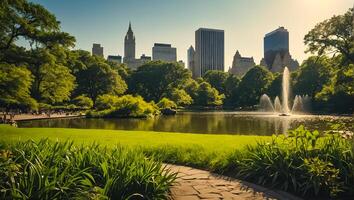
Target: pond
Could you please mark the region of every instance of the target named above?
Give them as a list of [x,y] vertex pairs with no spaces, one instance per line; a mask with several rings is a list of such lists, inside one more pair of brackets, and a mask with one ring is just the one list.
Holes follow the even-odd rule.
[[69,128],[92,129],[106,129],[129,130],[140,130],[151,131],[174,132],[197,133],[226,134],[253,135],[269,135],[286,133],[287,130],[295,128],[302,124],[309,129],[326,130],[329,128],[331,123],[336,123],[342,121],[352,126],[349,128],[353,131],[354,117],[325,116],[315,115],[303,115],[281,116],[272,113],[252,112],[181,112],[174,116],[160,116],[148,119],[98,119],[76,118],[69,118],[42,120],[25,121],[19,122],[19,127],[56,127]]

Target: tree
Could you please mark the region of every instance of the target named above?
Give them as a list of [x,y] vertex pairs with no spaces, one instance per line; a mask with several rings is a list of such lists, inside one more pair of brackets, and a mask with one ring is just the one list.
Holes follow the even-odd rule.
[[192,104],[193,100],[189,94],[183,89],[177,89],[175,88],[171,90],[173,91],[168,91],[166,95],[163,96],[165,96],[176,103],[177,105],[182,106],[187,106],[191,104]]
[[336,53],[338,52],[342,54],[352,63],[354,62],[354,40],[353,27],[354,29],[353,20],[353,12],[354,8],[351,8],[343,15],[334,16],[330,19],[324,21],[316,25],[309,33],[305,35],[304,40],[305,44],[308,45],[307,51],[312,53],[316,53],[320,56],[326,53]]
[[31,95],[38,101],[51,104],[59,103],[64,101],[69,100],[71,93],[74,88],[74,84],[75,78],[71,73],[68,67],[66,67],[66,53],[64,48],[57,47],[50,50],[41,48],[35,50],[31,50],[31,58],[28,62],[28,68],[31,72],[34,79],[33,84],[31,90]]
[[239,88],[240,99],[239,100],[240,106],[252,106],[258,104],[259,99],[261,95],[265,93],[267,89],[273,78],[273,76],[271,72],[265,68],[261,66],[256,66],[252,68],[243,76],[243,77],[240,83]]
[[0,4],[0,22],[1,26],[0,33],[0,61],[5,61],[11,63],[18,63],[23,61],[23,54],[19,54],[25,52],[22,47],[17,46],[16,42],[20,37],[24,41],[28,41],[32,49],[33,48],[41,47],[50,48],[56,45],[60,45],[64,47],[74,47],[75,38],[64,32],[60,32],[60,25],[55,16],[48,11],[43,6],[24,0],[3,0]]
[[76,94],[81,95],[81,94],[89,96],[95,103],[97,97],[100,95],[107,94],[118,95],[122,94],[126,91],[127,87],[126,83],[122,79],[117,72],[113,70],[110,66],[102,62],[98,62],[90,65],[86,69],[79,72],[76,77],[77,79],[77,85]]
[[274,76],[274,78],[268,88],[266,93],[271,97],[274,98],[277,96],[280,96],[282,91],[282,81],[283,75],[280,73],[276,73],[272,75]]
[[230,74],[229,74],[225,81],[224,85],[225,89],[225,100],[224,105],[231,106],[236,106],[239,98],[239,93],[238,88],[240,81],[240,80],[236,75]]
[[320,92],[327,83],[328,85],[333,76],[331,72],[333,70],[331,67],[331,62],[328,58],[323,56],[321,57],[315,57],[313,56],[304,61],[298,70],[297,77],[295,77],[293,90],[295,94],[304,95],[309,95],[313,98],[315,98],[316,94]]
[[93,103],[92,99],[89,98],[89,97],[82,95],[75,97],[73,100],[76,106],[77,106],[84,109],[89,109],[93,107]]
[[226,97],[222,94],[223,95],[218,94],[220,93],[208,83],[206,82],[204,82],[200,84],[196,92],[196,95],[195,104],[201,106],[217,106],[222,105],[223,101],[223,99]]
[[137,70],[133,72],[129,80],[129,92],[134,94],[138,94],[142,96],[146,100],[150,101],[152,100],[156,102],[160,100],[166,91],[175,88],[182,88],[186,81],[191,78],[191,72],[176,62],[172,63],[168,63],[159,61],[153,61],[140,66]]
[[354,64],[349,64],[351,65],[341,67],[341,70],[338,71],[334,77],[330,79],[330,82],[323,86],[321,92],[317,93],[314,99],[319,102],[317,107],[321,107],[322,110],[326,110],[328,112],[334,112],[347,113],[352,114],[354,111]]
[[222,71],[216,70],[209,70],[204,74],[203,79],[207,82],[213,87],[219,91],[219,93],[225,93],[225,82],[229,74]]
[[161,109],[176,109],[177,107],[176,103],[173,101],[169,99],[164,97],[164,98],[161,99],[156,105]]
[[37,105],[34,99],[30,98],[30,88],[32,80],[31,73],[24,67],[20,67],[13,65],[2,63],[0,65],[0,107],[4,109],[7,113],[12,109],[27,108],[32,109],[36,109]]

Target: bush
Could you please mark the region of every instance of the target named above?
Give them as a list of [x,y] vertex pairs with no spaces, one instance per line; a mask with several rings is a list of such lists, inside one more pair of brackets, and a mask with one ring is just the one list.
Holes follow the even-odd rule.
[[173,90],[166,93],[168,94],[164,95],[169,99],[173,101],[179,106],[187,106],[193,103],[193,99],[191,97],[185,90],[181,89],[171,89]]
[[118,101],[119,97],[114,95],[105,94],[98,96],[98,97],[95,104],[96,109],[99,110],[112,109]]
[[80,95],[73,99],[74,102],[76,106],[77,106],[83,109],[89,109],[93,107],[93,103],[92,99],[86,96],[82,95]]
[[176,103],[173,101],[167,98],[162,98],[157,104],[157,106],[161,109],[176,109],[177,107]]
[[74,146],[72,142],[59,143],[46,140],[42,140],[39,142],[27,141],[8,145],[0,144],[0,193],[1,199],[167,199],[169,188],[176,177],[176,174],[170,172],[164,168],[160,162],[145,158],[143,154],[137,150],[132,151],[121,147],[117,147],[110,150],[94,144],[86,147],[82,146]]
[[[141,96],[137,96],[135,97],[131,95],[126,95],[121,97],[117,97],[108,95],[104,95],[99,98],[101,102],[96,106],[102,111],[90,112],[88,113],[88,117],[126,117],[133,117],[137,118],[154,116],[159,113],[158,109],[154,103],[145,102]],[[105,107],[107,109],[101,109]]]

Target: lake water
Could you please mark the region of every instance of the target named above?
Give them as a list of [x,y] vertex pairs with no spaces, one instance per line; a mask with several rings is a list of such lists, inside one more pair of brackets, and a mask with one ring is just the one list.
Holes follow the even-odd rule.
[[164,131],[171,132],[205,133],[220,134],[260,135],[285,134],[287,130],[295,128],[302,124],[309,129],[325,130],[329,128],[330,124],[343,121],[350,125],[353,132],[354,117],[348,117],[327,116],[309,115],[294,115],[285,117],[267,113],[255,112],[181,112],[174,116],[160,116],[148,119],[97,119],[75,118],[71,118],[25,121],[19,123],[19,127],[56,127],[69,128],[92,129],[105,129],[128,130]]

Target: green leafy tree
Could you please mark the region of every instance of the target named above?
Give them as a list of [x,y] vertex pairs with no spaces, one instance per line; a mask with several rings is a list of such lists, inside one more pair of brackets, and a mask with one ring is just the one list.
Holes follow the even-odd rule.
[[331,61],[326,57],[310,57],[306,60],[303,63],[298,70],[297,75],[295,78],[294,85],[293,89],[295,94],[308,95],[315,99],[316,94],[322,90],[325,85],[330,83],[332,75],[331,71],[333,70],[331,67]]
[[70,47],[74,46],[75,38],[64,32],[60,32],[60,25],[55,16],[48,11],[43,6],[24,0],[3,0],[0,4],[0,22],[1,26],[0,33],[0,61],[5,61],[11,63],[21,63],[25,58],[26,60],[25,50],[16,44],[16,43],[20,37],[23,41],[27,41],[32,48],[43,47],[50,48],[56,45],[60,45],[66,47]]
[[223,100],[225,97],[222,93],[220,96],[219,92],[208,83],[206,82],[204,82],[200,84],[196,92],[195,104],[201,106],[218,106],[223,104]]
[[191,72],[187,69],[177,63],[169,63],[158,61],[154,61],[145,64],[139,67],[136,71],[132,72],[129,83],[129,92],[134,94],[138,94],[148,101],[152,100],[156,102],[160,100],[165,92],[173,88],[182,88],[187,80],[191,78]]
[[164,97],[164,98],[161,99],[156,105],[161,109],[176,109],[177,107],[176,103],[173,101],[169,99]]
[[117,72],[113,70],[110,66],[105,63],[98,62],[100,63],[95,63],[87,67],[87,69],[81,71],[76,75],[77,81],[77,86],[76,93],[82,95],[80,94],[86,95],[92,99],[95,103],[97,96],[105,94],[118,95],[122,94],[127,90],[127,86],[124,80],[119,76]]
[[261,66],[256,66],[252,68],[243,76],[239,86],[239,90],[240,98],[239,100],[240,106],[252,106],[258,104],[260,96],[266,92],[268,87],[273,79],[273,76],[271,72],[265,68]]
[[225,93],[225,82],[228,76],[228,73],[218,70],[209,70],[204,74],[203,79],[207,82],[213,87],[219,91],[219,93]]
[[271,97],[274,98],[277,96],[281,97],[280,96],[282,91],[282,79],[283,77],[281,73],[277,73],[273,74],[274,78],[268,88],[266,93]]
[[28,68],[32,73],[34,79],[33,84],[31,90],[31,95],[38,101],[51,104],[59,103],[64,101],[69,100],[72,90],[73,92],[75,77],[71,73],[70,69],[66,67],[65,50],[60,47],[55,48],[57,49],[46,50],[48,49],[41,48],[31,51],[31,60],[28,61]]
[[229,106],[236,106],[239,98],[239,94],[238,87],[241,80],[236,76],[232,74],[229,74],[229,75],[226,79],[224,84],[225,88],[225,100],[224,105]]
[[24,67],[20,67],[4,63],[0,63],[0,107],[4,109],[7,112],[15,108],[19,109],[23,108],[36,109],[37,105],[36,101],[30,97],[30,88],[32,80],[31,73]]
[[331,80],[331,82],[324,86],[321,92],[317,93],[315,99],[321,102],[320,106],[322,110],[326,110],[328,112],[333,112],[348,113],[352,114],[354,111],[354,64],[350,64],[350,65],[342,67]]
[[353,12],[354,8],[350,8],[344,15],[333,16],[332,18],[324,21],[316,25],[309,33],[305,35],[304,40],[305,43],[308,47],[308,52],[314,53],[316,52],[320,56],[326,53],[336,53],[338,52],[344,55],[346,59],[353,63],[354,61],[354,51],[353,16]]
[[166,95],[165,96],[176,103],[177,105],[182,106],[187,106],[192,104],[193,100],[189,94],[183,89],[177,89],[175,88],[171,90],[173,91],[168,91]]
[[89,109],[93,107],[93,103],[92,99],[89,98],[89,97],[82,95],[75,97],[73,100],[76,106],[77,106],[84,109]]

